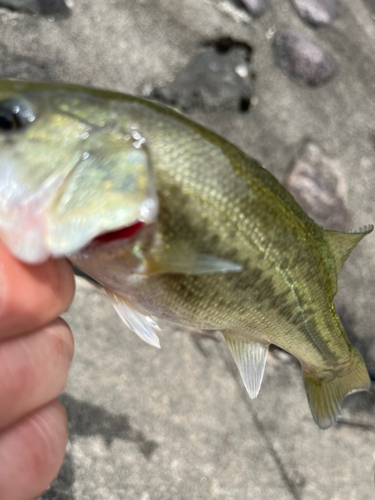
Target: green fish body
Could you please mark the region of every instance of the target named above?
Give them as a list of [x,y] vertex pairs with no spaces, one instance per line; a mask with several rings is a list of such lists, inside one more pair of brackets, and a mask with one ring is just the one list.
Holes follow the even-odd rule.
[[158,346],[157,325],[151,316],[194,328],[222,330],[250,396],[255,398],[261,385],[269,344],[275,344],[295,356],[301,364],[308,399],[315,422],[322,429],[336,423],[342,399],[351,391],[368,389],[370,380],[362,357],[347,340],[333,304],[339,271],[356,244],[372,230],[372,225],[353,233],[340,233],[322,228],[306,215],[288,192],[259,164],[226,140],[174,111],[139,98],[78,87],[2,82],[0,90],[0,236],[16,256],[27,262],[40,262],[51,256],[67,255],[71,262],[101,283],[122,320],[148,343]]

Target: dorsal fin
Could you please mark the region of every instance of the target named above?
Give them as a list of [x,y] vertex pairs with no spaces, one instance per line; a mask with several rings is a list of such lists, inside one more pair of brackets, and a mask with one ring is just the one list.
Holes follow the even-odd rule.
[[324,235],[329,245],[329,247],[333,255],[336,267],[337,276],[352,251],[356,246],[365,236],[373,231],[374,227],[372,224],[366,226],[361,227],[357,230],[350,231],[349,233],[339,232],[332,230],[324,229]]

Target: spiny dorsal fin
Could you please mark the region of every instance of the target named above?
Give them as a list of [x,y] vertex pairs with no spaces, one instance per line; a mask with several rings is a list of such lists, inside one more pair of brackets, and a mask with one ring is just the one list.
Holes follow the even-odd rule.
[[224,337],[235,361],[247,391],[250,397],[253,398],[257,397],[262,381],[264,373],[267,357],[269,345],[265,345],[258,342],[250,341],[245,341],[240,338],[233,337],[225,332],[223,332]]
[[338,274],[352,251],[356,246],[365,236],[373,231],[374,226],[371,224],[366,226],[361,227],[357,230],[350,231],[349,233],[339,232],[332,230],[324,229],[324,234],[335,260],[337,274]]

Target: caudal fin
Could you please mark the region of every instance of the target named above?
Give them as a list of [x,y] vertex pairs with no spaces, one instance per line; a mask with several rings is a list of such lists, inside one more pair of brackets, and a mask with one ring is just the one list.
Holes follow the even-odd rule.
[[352,392],[362,390],[368,390],[370,386],[370,379],[364,362],[362,356],[351,346],[352,362],[342,373],[338,374],[334,378],[329,380],[315,377],[309,372],[303,369],[304,382],[308,400],[312,415],[318,427],[322,429],[326,429],[335,424],[340,414],[341,404],[346,395]]

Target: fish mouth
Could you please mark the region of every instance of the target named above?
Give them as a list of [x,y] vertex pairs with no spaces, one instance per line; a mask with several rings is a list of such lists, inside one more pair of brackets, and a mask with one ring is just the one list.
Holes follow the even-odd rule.
[[41,203],[17,203],[2,215],[0,210],[0,239],[19,260],[31,264],[39,264],[50,258],[70,257],[71,255],[105,249],[108,245],[119,245],[129,241],[145,228],[155,223],[157,219],[158,209],[158,201],[156,196],[151,196],[136,207],[126,216],[119,210],[102,213],[100,217],[92,217],[88,215],[64,221],[56,221],[49,217],[49,207]]
[[[52,177],[47,177],[41,184],[33,189],[19,181],[14,174],[13,164],[3,159],[0,154],[0,239],[18,259],[29,264],[39,264],[51,257],[58,258],[72,255],[80,252],[84,249],[102,247],[111,243],[128,240],[141,230],[143,226],[154,223],[157,219],[159,207],[157,194],[154,188],[151,175],[145,178],[145,187],[141,189],[129,182],[128,189],[122,191],[117,189],[107,190],[99,184],[93,195],[80,198],[80,192],[91,186],[89,182],[83,183],[83,190],[77,182],[78,201],[68,192],[69,196],[66,200],[66,185],[69,177],[62,174]],[[129,173],[128,177],[134,178]]]
[[126,249],[128,249],[134,245],[135,241],[142,240],[149,232],[151,230],[153,235],[154,222],[150,224],[137,220],[133,224],[117,229],[104,232],[94,238],[82,248],[75,252],[67,255],[67,258],[78,268],[84,268],[83,262],[87,263],[87,261],[94,256],[98,257],[103,255],[103,253],[108,256],[117,254],[119,250],[121,253]]
[[90,244],[90,245],[95,244],[106,244],[125,239],[129,239],[135,235],[145,224],[143,221],[138,221],[133,224],[122,228],[104,233],[94,238]]
[[135,236],[136,236],[145,228],[150,225],[138,220],[132,224],[121,228],[109,231],[102,233],[94,238],[82,248],[73,254],[69,254],[68,257],[71,257],[78,254],[83,255],[93,252],[97,250],[104,250],[110,245],[111,249],[115,243],[115,245],[127,243]]

